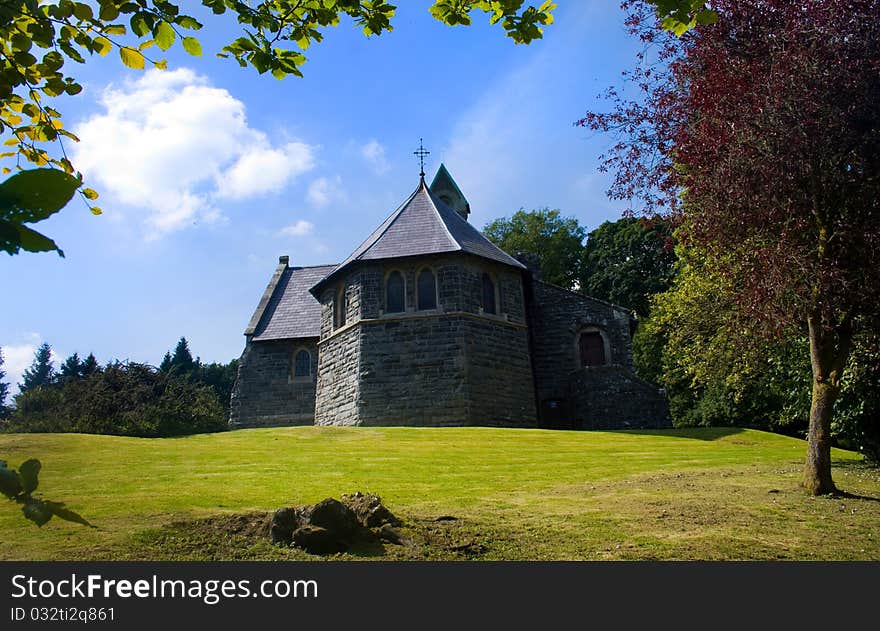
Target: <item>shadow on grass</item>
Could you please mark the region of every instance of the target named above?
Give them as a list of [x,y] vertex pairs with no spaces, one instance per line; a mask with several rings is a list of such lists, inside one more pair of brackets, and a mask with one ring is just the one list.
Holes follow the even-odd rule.
[[735,427],[691,427],[689,428],[649,429],[626,429],[590,430],[593,431],[601,431],[611,433],[617,433],[654,436],[660,437],[688,439],[704,441],[712,441],[741,433],[745,431],[743,428]]
[[874,502],[880,502],[880,497],[866,496],[839,490],[835,493],[830,494],[833,499],[847,499],[862,500]]

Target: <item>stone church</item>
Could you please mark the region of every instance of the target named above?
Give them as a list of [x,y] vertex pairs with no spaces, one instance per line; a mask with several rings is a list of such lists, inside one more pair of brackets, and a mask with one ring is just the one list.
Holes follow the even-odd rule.
[[283,255],[245,331],[246,342],[232,396],[230,424],[233,428],[286,425],[365,425],[453,426],[470,425],[585,429],[669,427],[668,406],[661,390],[635,376],[630,337],[635,322],[630,310],[541,281],[539,270],[496,247],[468,222],[469,204],[443,164],[428,187],[423,175],[416,190],[341,264],[300,268]]

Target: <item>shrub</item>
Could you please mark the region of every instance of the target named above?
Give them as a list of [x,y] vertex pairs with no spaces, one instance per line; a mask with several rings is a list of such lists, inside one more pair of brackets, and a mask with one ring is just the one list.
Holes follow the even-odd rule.
[[211,387],[191,382],[185,378],[159,372],[150,366],[134,363],[116,363],[90,376],[50,386],[40,386],[16,397],[17,407],[9,427],[13,431],[38,432],[74,432],[149,437],[161,437],[220,431],[226,429],[226,412]]

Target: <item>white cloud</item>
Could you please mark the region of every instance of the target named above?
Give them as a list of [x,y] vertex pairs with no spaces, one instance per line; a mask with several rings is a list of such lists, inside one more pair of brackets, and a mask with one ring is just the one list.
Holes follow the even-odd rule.
[[87,119],[75,130],[82,140],[76,147],[74,162],[87,178],[118,202],[147,212],[144,218],[154,236],[180,229],[191,223],[216,221],[220,214],[214,202],[221,199],[237,199],[280,191],[297,176],[313,168],[316,147],[297,141],[275,146],[265,133],[248,126],[244,104],[225,90],[209,86],[207,79],[186,68],[173,71],[150,70],[137,81],[127,82],[120,88],[108,87],[99,99],[104,111]]
[[301,142],[291,142],[280,148],[256,147],[244,153],[226,173],[219,185],[219,196],[239,199],[267,192],[278,192],[293,178],[312,169],[314,165],[313,148]]
[[377,139],[372,139],[360,149],[361,156],[365,159],[377,175],[381,175],[389,171],[390,165],[387,159],[384,146]]
[[332,202],[340,202],[345,201],[346,197],[342,187],[342,178],[338,175],[332,178],[322,177],[317,179],[310,184],[306,197],[309,203],[318,208],[322,208],[327,206]]
[[[9,394],[13,397],[18,391],[18,385],[21,381],[25,372],[33,362],[35,354],[42,341],[41,336],[36,333],[30,333],[25,336],[26,339],[17,344],[1,345],[4,362],[2,368],[6,373],[4,381],[10,385]],[[57,361],[58,355],[53,351],[52,360]]]
[[306,220],[299,220],[294,223],[281,229],[279,232],[280,235],[296,237],[305,236],[311,233],[314,229],[314,224]]

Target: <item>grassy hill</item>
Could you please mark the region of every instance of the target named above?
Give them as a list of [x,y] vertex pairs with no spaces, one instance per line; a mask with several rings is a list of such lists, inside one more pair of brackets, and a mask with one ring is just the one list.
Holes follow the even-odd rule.
[[272,547],[250,528],[264,512],[359,490],[378,493],[390,509],[405,520],[415,545],[363,551],[345,558],[383,554],[385,558],[560,559],[880,559],[880,471],[864,467],[858,454],[835,450],[835,478],[839,487],[857,497],[811,498],[798,489],[805,448],[803,441],[756,431],[718,428],[648,432],[566,432],[477,428],[433,429],[399,428],[355,429],[305,427],[239,431],[174,439],[144,439],[72,434],[0,434],[0,457],[15,467],[32,456],[43,461],[39,493],[49,499],[63,501],[98,527],[92,530],[55,519],[41,529],[24,520],[12,502],[0,502],[0,559],[217,558],[313,558],[300,551]]

